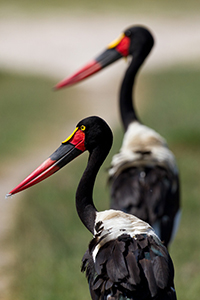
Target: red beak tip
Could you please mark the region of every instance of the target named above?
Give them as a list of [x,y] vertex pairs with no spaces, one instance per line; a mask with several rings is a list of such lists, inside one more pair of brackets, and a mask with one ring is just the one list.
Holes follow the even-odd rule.
[[57,91],[58,89],[57,85],[56,87],[55,85],[52,89],[53,91]]
[[61,81],[55,85],[54,88],[56,90],[57,90],[65,86],[65,82],[64,84],[63,81]]
[[54,91],[56,91],[64,87],[64,86],[60,84],[56,84],[58,85],[54,86],[53,90],[54,88]]
[[7,193],[9,194],[6,194],[5,198],[8,199],[6,198],[12,197],[12,193]]
[[71,82],[64,81],[63,81],[59,82],[59,83],[55,85],[54,90],[56,90],[56,91],[65,87],[67,87],[73,84],[69,83]]

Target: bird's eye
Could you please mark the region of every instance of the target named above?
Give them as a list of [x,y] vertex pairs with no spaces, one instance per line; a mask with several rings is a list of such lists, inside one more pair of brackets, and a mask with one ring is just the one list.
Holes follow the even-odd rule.
[[126,36],[129,37],[131,36],[132,32],[129,30],[128,29],[125,33]]
[[87,126],[81,125],[80,128],[81,131],[85,131],[86,127]]

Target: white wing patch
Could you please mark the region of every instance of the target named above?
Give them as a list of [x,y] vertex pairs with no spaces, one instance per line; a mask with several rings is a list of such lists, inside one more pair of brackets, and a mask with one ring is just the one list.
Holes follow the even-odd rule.
[[[114,155],[111,163],[111,167],[109,171],[109,176],[116,176],[120,173],[125,169],[129,167],[136,166],[147,166],[152,167],[158,165],[171,170],[176,175],[178,171],[174,155],[169,149],[166,142],[164,138],[160,136],[157,132],[150,128],[135,121],[130,124],[124,136],[122,146],[118,154]],[[148,153],[144,156],[140,151]]]
[[151,226],[147,223],[132,215],[124,213],[125,212],[110,209],[102,212],[97,212],[96,220],[95,221],[95,225],[99,223],[100,225],[98,232],[95,229],[94,233],[94,237],[98,238],[99,241],[93,252],[93,257],[94,261],[99,250],[104,244],[112,240],[116,239],[123,234],[127,234],[136,239],[136,234],[145,234],[153,236],[154,240],[159,244],[162,244],[159,238],[156,234]]

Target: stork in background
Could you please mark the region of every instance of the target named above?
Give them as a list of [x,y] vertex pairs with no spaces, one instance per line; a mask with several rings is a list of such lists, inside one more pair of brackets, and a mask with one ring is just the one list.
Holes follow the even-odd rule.
[[83,258],[82,270],[86,272],[88,280],[91,296],[93,300],[118,300],[139,299],[148,300],[152,299],[163,300],[176,300],[176,293],[174,287],[174,270],[172,261],[166,248],[149,224],[132,215],[116,210],[109,210],[98,212],[93,203],[93,190],[96,177],[99,170],[109,152],[112,145],[112,134],[111,130],[105,121],[98,117],[89,117],[79,122],[74,131],[48,159],[43,163],[7,195],[10,196],[30,187],[48,177],[63,167],[86,150],[89,150],[89,156],[88,163],[77,188],[76,197],[76,206],[78,214],[84,225],[94,236]]
[[150,224],[155,230],[157,234],[167,247],[173,239],[177,230],[180,218],[179,179],[178,170],[174,155],[169,149],[165,139],[152,129],[142,124],[137,116],[132,95],[136,76],[139,69],[150,52],[153,46],[154,42],[153,36],[148,29],[142,26],[133,26],[124,31],[119,38],[110,44],[105,51],[74,74],[56,85],[56,89],[72,85],[90,76],[123,57],[131,56],[132,59],[126,71],[121,85],[119,101],[120,111],[125,133],[121,149],[113,158],[109,172],[109,181],[111,185],[111,208],[120,210],[135,215]]

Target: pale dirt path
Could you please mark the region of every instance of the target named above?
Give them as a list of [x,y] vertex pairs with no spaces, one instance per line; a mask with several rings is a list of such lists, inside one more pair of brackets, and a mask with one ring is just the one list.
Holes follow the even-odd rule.
[[13,300],[12,285],[13,279],[14,279],[13,275],[15,266],[15,262],[17,258],[16,251],[14,247],[13,238],[13,230],[17,216],[18,210],[23,194],[19,194],[5,199],[6,194],[32,171],[40,163],[50,154],[47,148],[40,151],[35,149],[35,155],[29,152],[25,158],[23,155],[23,158],[14,162],[14,160],[8,165],[6,161],[1,164],[0,182],[0,300]]
[[[53,13],[34,16],[25,16],[16,13],[12,16],[1,13],[0,18],[0,66],[3,68],[24,72],[44,74],[57,79],[67,75],[95,56],[124,29],[128,26],[134,24],[142,24],[148,26],[154,34],[156,42],[154,49],[146,64],[145,70],[158,68],[169,67],[174,64],[185,64],[193,62],[200,58],[200,20],[199,16],[178,16],[175,18],[168,18],[160,16],[140,16],[136,15],[118,16],[106,15],[102,16],[94,15],[69,15],[65,14],[57,15]],[[105,83],[105,74],[103,78]]]
[[[143,16],[104,16],[102,21],[102,16],[76,16],[51,14],[32,16],[26,16],[16,13],[12,16],[0,11],[0,68],[13,71],[40,74],[55,78],[55,83],[75,70],[89,60],[94,57],[114,38],[125,28],[131,24],[143,24],[148,26],[155,35],[156,45],[145,65],[145,72],[160,68],[167,68],[173,65],[191,64],[198,68],[200,65],[195,63],[200,57],[200,35],[196,33],[200,31],[199,17],[192,16],[168,19],[159,17]],[[21,161],[17,161],[13,164],[5,166],[0,179],[0,283],[0,300],[10,300],[10,285],[12,277],[12,272],[7,272],[7,267],[12,267],[15,257],[15,251],[6,247],[6,242],[9,234],[15,223],[15,219],[21,196],[17,195],[12,199],[5,200],[5,194],[31,171],[45,158],[51,153],[45,149],[41,152],[41,160],[36,154],[34,149],[34,156],[30,153]],[[118,113],[116,104],[117,88],[121,79],[122,69],[127,66],[122,61],[81,85],[84,96],[82,110],[77,118],[92,114],[97,114],[103,117],[112,125],[116,122]],[[37,162],[29,159],[30,157],[37,157]],[[113,88],[110,88],[111,83]]]

